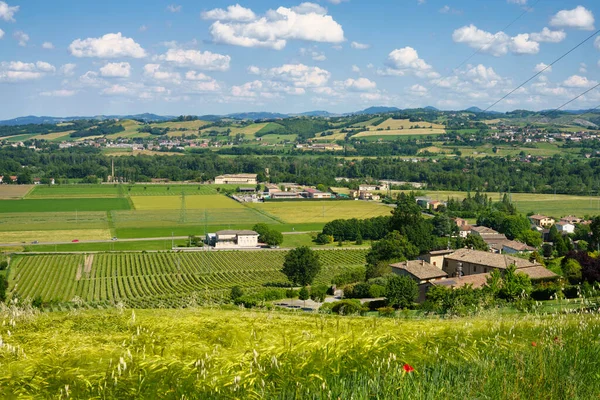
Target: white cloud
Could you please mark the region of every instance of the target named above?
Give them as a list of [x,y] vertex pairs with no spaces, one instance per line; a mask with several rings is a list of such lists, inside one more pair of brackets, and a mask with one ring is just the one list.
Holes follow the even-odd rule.
[[205,75],[205,74],[190,70],[185,74],[185,78],[186,80],[195,81],[212,81],[213,79],[209,76]]
[[464,75],[474,83],[482,87],[490,88],[491,87],[495,87],[502,79],[493,69],[492,67],[487,67],[487,69],[484,65],[480,64],[469,68]]
[[201,15],[203,19],[208,20],[233,21],[244,22],[248,22],[256,20],[256,16],[254,12],[250,9],[242,7],[238,4],[228,6],[226,10],[219,8],[208,11],[203,12]]
[[166,81],[171,82],[175,84],[181,84],[181,75],[176,72],[172,72],[163,70],[160,64],[146,64],[144,67],[144,76],[155,80],[162,81]]
[[439,13],[446,14],[453,14],[458,15],[462,14],[462,11],[457,9],[451,8],[450,6],[446,5],[444,6],[438,10]]
[[231,89],[231,94],[235,97],[256,97],[258,91],[262,89],[263,85],[261,81],[255,80],[256,81],[248,82],[239,86],[233,86]]
[[102,90],[100,94],[112,96],[127,95],[132,95],[133,93],[132,89],[122,85],[116,84]]
[[432,66],[426,63],[423,59],[419,58],[418,52],[413,47],[405,47],[403,48],[393,50],[388,56],[387,64],[389,68],[379,73],[385,75],[392,75],[403,76],[407,74],[413,74],[419,77],[436,78],[440,75],[434,71]]
[[454,31],[453,36],[453,40],[458,43],[464,43],[471,47],[480,51],[497,57],[506,55],[509,51],[516,55],[527,54],[535,54],[539,53],[539,43],[533,39],[534,34],[531,35],[526,33],[521,34],[511,37],[501,31],[494,34],[482,30],[471,24],[472,25],[462,27]]
[[367,49],[371,47],[369,44],[365,44],[353,41],[351,44],[351,46],[352,48],[362,50]]
[[587,64],[585,63],[580,63],[580,67],[579,72],[583,74],[586,74],[588,72],[587,68]]
[[537,64],[534,69],[534,72],[539,72],[543,71],[546,73],[548,73],[552,71],[552,67],[550,65],[550,67],[546,64],[542,62],[542,63]]
[[557,43],[562,42],[566,38],[566,34],[563,30],[553,31],[546,27],[544,27],[541,32],[535,33],[530,33],[531,40],[538,42],[542,42]]
[[525,5],[527,4],[527,0],[507,0],[508,3],[516,4],[521,5]]
[[352,67],[352,72],[359,73],[360,73],[361,69],[358,66],[354,65]]
[[18,6],[9,6],[6,2],[2,1],[0,1],[0,19],[2,19],[7,22],[15,22],[14,15],[18,12],[20,7]]
[[157,58],[163,60],[181,67],[188,67],[197,68],[202,70],[219,71],[225,71],[229,69],[230,65],[231,57],[227,55],[223,55],[207,51],[187,50],[171,48],[163,55]]
[[593,86],[597,84],[597,82],[589,79],[585,77],[577,75],[573,75],[563,82],[563,86],[571,88],[587,88]]
[[262,47],[280,50],[286,46],[288,40],[300,40],[312,42],[340,43],[345,40],[342,27],[331,16],[320,13],[323,9],[317,5],[306,5],[312,3],[304,3],[300,6],[295,8],[280,7],[276,10],[269,10],[264,16],[249,22],[241,21],[223,22],[218,20],[211,25],[210,32],[213,39],[216,43],[235,45],[245,47]]
[[30,39],[29,35],[24,32],[20,30],[13,33],[13,38],[18,41],[19,46],[25,47]]
[[2,39],[4,37],[5,33],[1,28],[0,30],[0,39]]
[[167,7],[167,11],[171,12],[172,13],[177,13],[181,11],[182,10],[182,6],[180,5],[176,5],[172,4],[168,6]]
[[286,64],[282,66],[263,70],[255,67],[249,67],[248,71],[254,74],[258,74],[269,80],[288,83],[295,87],[302,88],[311,88],[323,86],[327,83],[331,75],[329,71],[316,67],[312,67],[301,64]]
[[56,68],[52,65],[46,62],[39,61],[35,63],[27,63],[19,61],[14,61],[10,62],[0,62],[0,83],[5,82],[19,82],[40,79],[50,73],[56,72]]
[[344,81],[339,82],[335,82],[336,86],[338,86],[350,91],[364,92],[371,91],[375,90],[377,86],[376,82],[374,82],[366,78],[359,78],[357,79],[348,79]]
[[594,44],[597,49],[600,50],[600,36],[596,38]]
[[141,25],[138,29],[139,32],[144,32],[148,30],[149,29],[147,25]]
[[130,77],[131,73],[131,65],[126,62],[122,62],[118,63],[109,63],[104,66],[100,68],[100,73],[102,77],[109,77],[126,78]]
[[125,37],[120,33],[110,33],[98,38],[77,39],[70,44],[69,50],[72,55],[76,57],[87,57],[110,58],[124,57],[141,58],[146,57],[146,51],[137,43],[133,39]]
[[45,42],[42,44],[42,48],[45,49],[54,49],[54,45],[50,42]]
[[82,75],[78,78],[78,82],[80,86],[84,86],[97,87],[105,86],[107,83],[106,81],[100,78],[98,73],[93,71],[87,71],[86,73]]
[[326,0],[330,3],[337,5],[341,4],[343,2],[348,1],[350,0]]
[[594,30],[594,23],[595,21],[593,13],[582,6],[577,6],[576,9],[559,11],[556,15],[551,18],[550,25],[554,27],[572,28],[586,30]]
[[415,84],[408,88],[408,92],[413,95],[418,96],[426,96],[428,93],[428,89],[421,85],[417,84]]
[[300,48],[300,55],[303,56],[307,56],[311,57],[314,61],[325,61],[327,58],[324,53],[309,49],[304,48]]
[[72,76],[74,75],[74,71],[76,67],[76,64],[71,63],[67,63],[67,64],[62,65],[59,70],[62,75],[67,76]]
[[219,84],[214,80],[209,80],[211,81],[201,81],[192,83],[191,85],[186,88],[191,92],[216,92],[221,90],[221,88]]
[[62,90],[58,90],[41,92],[40,95],[46,97],[70,97],[76,94],[77,92],[73,90],[61,89]]
[[327,9],[317,4],[308,2],[304,2],[299,5],[300,6],[292,7],[293,11],[299,14],[308,14],[313,13],[321,15],[323,15],[327,14]]

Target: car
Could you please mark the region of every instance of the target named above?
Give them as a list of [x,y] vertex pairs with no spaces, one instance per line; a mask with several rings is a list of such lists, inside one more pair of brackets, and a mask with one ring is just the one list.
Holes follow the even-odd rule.
[[32,242],[30,243],[32,244],[37,244],[40,242],[36,240]]
[[80,241],[78,239],[74,239],[73,241],[72,239],[72,243],[77,243]]
[[112,239],[112,241],[116,241],[119,239],[116,237],[112,237],[111,241]]

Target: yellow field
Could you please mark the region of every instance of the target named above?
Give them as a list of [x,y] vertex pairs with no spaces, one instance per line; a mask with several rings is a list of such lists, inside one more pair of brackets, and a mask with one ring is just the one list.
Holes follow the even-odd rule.
[[119,122],[125,129],[125,131],[120,132],[110,135],[105,136],[107,139],[126,138],[143,137],[147,137],[151,135],[147,133],[141,133],[137,130],[142,124],[136,121],[132,120],[124,120]]
[[433,129],[439,129],[443,130],[445,129],[444,125],[424,121],[418,122],[412,122],[407,119],[395,119],[391,118],[376,126],[370,126],[368,129],[370,130],[385,129],[398,130],[404,129],[404,130],[408,129],[412,126],[416,127],[417,125],[421,128],[429,129],[430,126]]
[[178,129],[184,129],[190,131],[198,131],[198,129],[206,125],[210,124],[210,122],[199,120],[193,121],[169,122],[153,124],[152,126],[158,128],[165,129],[163,128]]
[[348,200],[344,201],[335,201],[313,201],[269,202],[249,205],[249,206],[270,214],[276,218],[287,223],[322,223],[331,221],[336,219],[367,218],[390,215],[392,208],[375,202],[357,201]]
[[[33,189],[34,185],[8,185],[2,184],[4,185],[0,185],[0,199],[20,199],[24,197],[29,191]],[[9,177],[5,176],[4,179],[10,179]]]
[[64,138],[66,139],[71,133],[76,132],[72,130],[72,131],[61,132],[57,132],[44,135],[39,135],[32,137],[32,139],[43,140],[47,140],[49,141]]
[[486,124],[496,124],[500,122],[502,122],[502,120],[500,119],[491,119],[493,120],[488,120],[482,121]]
[[373,130],[365,131],[359,133],[353,136],[354,137],[385,136],[398,136],[421,135],[429,135],[444,134],[447,132],[443,129],[399,129],[397,130],[389,130],[377,131]]
[[0,232],[0,243],[17,243],[37,241],[42,242],[54,242],[71,241],[75,239],[80,240],[105,240],[110,239],[111,235],[110,230],[106,229],[88,229],[84,230],[54,230],[32,231],[14,231]]
[[[193,209],[197,210],[208,209],[226,209],[243,208],[244,206],[234,200],[223,195],[186,195],[185,202],[186,209]],[[182,203],[181,196],[130,196],[136,210],[180,210]]]

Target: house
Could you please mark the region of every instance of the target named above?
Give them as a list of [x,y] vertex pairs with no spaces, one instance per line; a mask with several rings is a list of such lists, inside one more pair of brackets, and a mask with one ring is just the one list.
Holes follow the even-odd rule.
[[503,254],[514,254],[526,252],[532,252],[536,249],[521,242],[509,240],[502,244],[502,248],[500,249]]
[[229,174],[227,175],[223,175],[215,177],[215,184],[246,184],[257,185],[257,174]]
[[490,272],[495,269],[504,270],[509,266],[514,264],[517,269],[522,269],[535,267],[541,265],[521,258],[500,254],[469,249],[460,249],[453,253],[445,256],[443,270],[451,277],[472,275],[486,273]]
[[10,176],[10,178],[13,183],[17,183],[18,181],[18,177],[16,176]]
[[534,225],[538,227],[549,227],[553,225],[554,225],[555,221],[553,218],[541,215],[533,215],[529,217],[530,222]]
[[497,252],[501,252],[503,243],[507,242],[508,240],[506,236],[490,228],[482,226],[476,226],[471,228],[471,234],[476,235],[481,237],[484,241],[493,251]]
[[575,225],[569,222],[568,222],[561,220],[555,224],[558,231],[562,233],[563,234],[569,234],[574,233],[575,229]]
[[470,225],[459,226],[459,236],[463,238],[465,238],[472,233],[472,226]]
[[372,193],[368,191],[360,191],[359,194],[358,198],[362,200],[370,200],[379,201],[381,197],[380,196],[380,195]]
[[383,184],[371,185],[366,184],[362,185],[359,185],[359,191],[388,191],[389,187],[387,183],[381,183]]
[[429,198],[423,197],[417,197],[416,200],[417,204],[421,207],[425,209],[429,209],[429,204],[431,200]]
[[41,179],[39,178],[35,178],[33,179],[34,185],[39,185],[41,183]]
[[4,176],[0,176],[0,184],[4,183],[3,182],[3,180]]
[[445,206],[446,204],[446,203],[435,200],[433,201],[428,202],[428,209],[435,210],[436,210],[441,206]]
[[468,226],[470,225],[468,221],[464,219],[460,218],[455,218],[453,219],[456,224],[459,228],[464,226]]
[[281,191],[277,192],[273,192],[269,194],[270,198],[275,200],[278,199],[296,199],[301,198],[301,197],[300,193],[292,192],[284,192]]
[[428,263],[438,268],[439,269],[443,268],[444,260],[445,256],[452,254],[455,250],[449,249],[443,250],[432,251],[420,257]]
[[574,225],[577,224],[581,223],[583,220],[583,219],[573,216],[569,215],[571,216],[567,216],[560,219],[560,222],[566,222]]
[[434,281],[446,279],[448,275],[441,269],[423,260],[412,260],[390,265],[393,273],[402,276],[408,276],[419,284],[419,296],[417,301],[421,302],[425,301],[426,294]]
[[311,188],[307,188],[306,190],[305,188],[306,197],[313,199],[331,199],[331,193],[326,192],[322,192],[316,189]]
[[[431,281],[431,285],[448,287],[456,289],[469,285],[474,289],[479,289],[486,285],[488,279],[491,275],[491,273],[482,273],[484,274],[469,275],[465,276],[448,278],[444,280]],[[542,266],[532,266],[534,267],[529,267],[517,269],[517,273],[522,273],[526,275],[534,282],[552,281],[560,277],[558,275]]]
[[268,184],[266,185],[265,186],[266,192],[270,194],[281,191],[279,187],[275,184]]
[[225,248],[258,248],[258,239],[259,235],[257,232],[248,230],[223,230],[215,233],[210,233],[206,235],[206,243],[211,246],[215,247],[216,249]]

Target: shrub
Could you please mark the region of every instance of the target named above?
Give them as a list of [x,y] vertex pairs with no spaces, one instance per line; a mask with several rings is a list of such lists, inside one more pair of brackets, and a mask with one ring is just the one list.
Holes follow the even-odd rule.
[[324,301],[328,291],[328,286],[324,285],[319,285],[311,287],[310,294],[310,298],[314,301],[318,302],[322,302]]
[[230,296],[233,302],[234,301],[244,295],[242,288],[238,286],[234,286],[231,290]]
[[333,236],[322,233],[318,234],[315,240],[316,243],[322,245],[330,244],[333,243],[334,239]]
[[8,261],[5,260],[0,262],[0,270],[6,270],[8,267]]
[[353,299],[351,300],[343,300],[333,303],[332,312],[341,315],[345,315],[364,314],[368,309],[362,306],[361,302]]
[[394,317],[395,315],[395,309],[392,307],[382,307],[377,309],[379,316],[386,317]]
[[372,311],[376,311],[380,308],[383,308],[388,306],[388,303],[386,299],[382,299],[384,300],[374,300],[364,304]]
[[365,267],[361,266],[346,270],[342,273],[337,275],[332,279],[332,283],[337,286],[341,286],[352,283],[363,281],[365,276]]
[[417,283],[411,278],[404,276],[391,276],[386,287],[386,296],[390,305],[399,307],[400,308],[410,308],[416,299],[419,291]]

